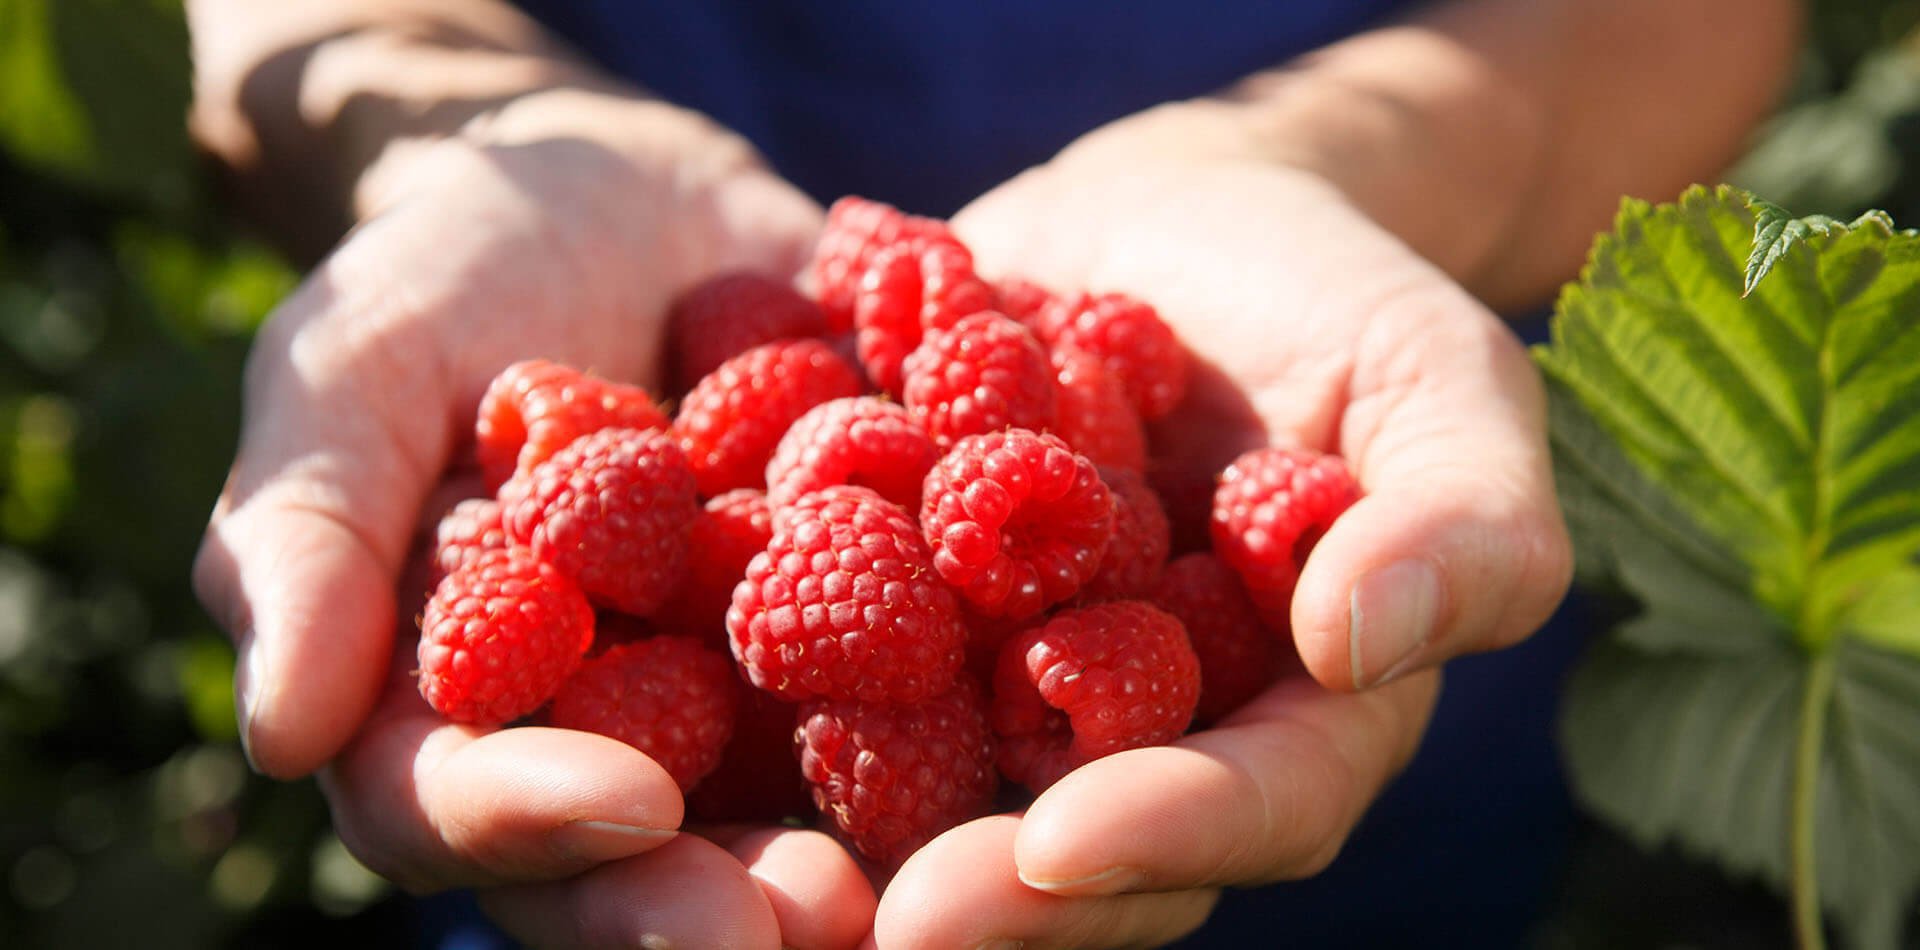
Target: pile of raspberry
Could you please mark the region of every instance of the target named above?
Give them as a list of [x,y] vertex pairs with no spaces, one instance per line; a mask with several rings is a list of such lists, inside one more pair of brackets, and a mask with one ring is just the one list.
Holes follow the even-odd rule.
[[438,577],[420,619],[419,692],[448,720],[492,726],[522,721],[602,733],[635,746],[665,767],[687,795],[691,814],[709,821],[779,820],[812,813],[875,864],[892,867],[939,832],[995,808],[1002,778],[1037,793],[1094,758],[1161,743],[1228,715],[1296,665],[1287,624],[1292,587],[1313,544],[1359,493],[1340,458],[1270,448],[1246,453],[1213,479],[1210,506],[1162,496],[1144,423],[1171,414],[1184,398],[1190,356],[1151,305],[1119,293],[1055,293],[1025,280],[989,282],[945,223],[850,197],[833,206],[808,275],[812,298],[773,276],[729,273],[685,293],[669,317],[667,378],[675,409],[642,389],[541,359],[507,366],[481,399],[475,431],[478,464],[494,496],[461,501],[439,524],[431,563]]

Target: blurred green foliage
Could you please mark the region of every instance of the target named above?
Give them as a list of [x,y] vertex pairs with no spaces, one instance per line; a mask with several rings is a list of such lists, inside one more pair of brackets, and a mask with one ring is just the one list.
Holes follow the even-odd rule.
[[360,913],[386,890],[334,840],[313,787],[264,782],[248,771],[234,738],[231,647],[193,600],[187,579],[198,535],[224,475],[237,428],[240,371],[250,333],[296,278],[272,252],[235,234],[213,205],[184,130],[189,78],[185,25],[177,2],[162,0],[0,0],[0,946],[17,947],[329,946],[399,933]]
[[[0,947],[379,946],[401,938],[385,889],[339,846],[311,784],[270,784],[251,775],[234,741],[230,645],[194,603],[187,578],[199,531],[223,477],[237,429],[240,367],[253,329],[296,278],[278,258],[227,225],[190,148],[183,121],[190,88],[185,27],[177,0],[0,0]],[[1797,211],[1850,216],[1861,207],[1888,207],[1898,220],[1920,221],[1920,41],[1920,0],[1827,0],[1814,6],[1806,68],[1792,100],[1733,178]],[[1600,845],[1619,870],[1575,876],[1568,893],[1609,894],[1644,870],[1614,842]],[[1605,946],[1577,906],[1545,930],[1548,946]]]

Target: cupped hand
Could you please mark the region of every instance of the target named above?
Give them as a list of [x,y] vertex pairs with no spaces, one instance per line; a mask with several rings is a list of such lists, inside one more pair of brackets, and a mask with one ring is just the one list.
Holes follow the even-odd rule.
[[1204,104],[1163,108],[1092,134],[1054,160],[985,195],[954,220],[986,274],[1026,276],[1052,288],[1125,291],[1155,304],[1197,357],[1187,400],[1156,428],[1160,459],[1209,474],[1256,445],[1302,446],[1344,455],[1367,494],[1317,544],[1301,574],[1291,613],[1294,641],[1311,677],[1280,683],[1223,723],[1170,745],[1124,753],[1085,766],[1040,796],[1023,815],[986,818],[947,833],[910,861],[883,894],[874,934],[881,947],[970,946],[1000,938],[1030,946],[1123,946],[1164,942],[1200,924],[1220,887],[1304,877],[1327,865],[1371,801],[1416,749],[1438,692],[1437,665],[1452,656],[1511,645],[1537,629],[1565,593],[1571,552],[1552,491],[1541,386],[1516,338],[1489,311],[1312,172],[1261,159],[1234,123]]
[[794,274],[820,222],[817,206],[761,168],[737,140],[666,106],[569,90],[510,105],[451,139],[392,151],[361,183],[364,221],[267,322],[248,362],[241,444],[194,569],[200,597],[237,641],[240,730],[251,761],[270,776],[298,777],[328,764],[322,780],[342,839],[371,867],[416,892],[455,886],[501,887],[487,903],[517,934],[535,944],[634,945],[649,935],[686,945],[833,946],[855,942],[871,924],[873,892],[843,849],[813,832],[770,830],[720,845],[678,832],[682,797],[664,770],[636,750],[604,737],[552,729],[493,730],[445,723],[421,702],[410,679],[419,591],[400,587],[402,569],[431,492],[465,455],[475,407],[490,377],[516,359],[545,356],[612,378],[654,384],[667,304],[694,281],[730,269]]

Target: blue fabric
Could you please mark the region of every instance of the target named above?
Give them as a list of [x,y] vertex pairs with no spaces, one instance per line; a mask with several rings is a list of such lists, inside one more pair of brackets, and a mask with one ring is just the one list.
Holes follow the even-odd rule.
[[864,194],[926,214],[947,215],[989,187],[1046,158],[1086,130],[1157,103],[1200,95],[1363,28],[1406,0],[1203,0],[973,0],[945,3],[886,0],[735,2],[704,0],[522,0],[521,6],[613,71],[676,103],[700,110],[753,140],[782,174],[823,202],[845,194]]

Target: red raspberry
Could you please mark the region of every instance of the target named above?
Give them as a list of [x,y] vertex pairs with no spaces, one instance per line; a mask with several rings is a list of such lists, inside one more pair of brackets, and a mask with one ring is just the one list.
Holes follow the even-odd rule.
[[1071,346],[1059,345],[1049,352],[1056,385],[1054,433],[1098,466],[1142,471],[1146,468],[1147,438],[1141,422],[1117,379],[1099,358]]
[[1046,352],[1023,326],[993,311],[984,311],[962,319],[947,330],[930,330],[903,363],[903,401],[909,413],[941,449],[949,448],[961,437],[995,431],[1011,426],[1040,430],[1051,426],[1054,416],[1054,378]]
[[418,688],[427,702],[449,720],[495,726],[525,716],[544,704],[575,669],[593,639],[594,616],[585,596],[572,581],[522,548],[489,550],[448,574],[428,601],[420,621]]
[[1113,499],[1091,462],[1073,452],[1059,438],[1021,429],[965,437],[927,474],[920,520],[941,577],[956,587],[975,610],[989,617],[1025,618],[1074,595],[1099,567],[1113,532]]
[[684,579],[687,563],[687,532],[699,510],[688,462],[669,436],[657,429],[642,431],[619,428],[601,430],[579,439],[527,473],[515,476],[500,492],[506,530],[515,543],[529,546],[535,555],[573,578],[596,602],[639,617],[651,614]]
[[806,495],[782,511],[766,551],[755,557],[734,593],[727,621],[733,652],[754,684],[792,702],[814,698],[844,698],[878,702],[917,702],[949,689],[961,664],[965,633],[953,595],[932,572],[932,556],[909,514],[867,487],[837,486]]
[[946,225],[939,220],[909,215],[883,203],[848,195],[835,202],[829,210],[810,268],[817,296],[831,327],[837,331],[851,328],[860,282],[878,251],[897,245],[932,240],[954,240]]
[[765,488],[765,467],[777,443],[791,424],[811,407],[831,399],[858,395],[862,384],[857,372],[819,340],[790,340],[763,344],[732,358],[696,384],[683,401],[673,430],[695,473],[701,494],[710,497],[738,488]]
[[1037,336],[1049,346],[1071,345],[1099,357],[1119,379],[1133,406],[1143,419],[1152,420],[1169,413],[1185,394],[1189,358],[1181,343],[1152,306],[1119,293],[1093,295],[1082,293],[1061,297],[1038,312],[1030,323]]
[[668,419],[643,390],[585,374],[571,367],[543,360],[531,360],[512,364],[495,377],[481,400],[476,427],[476,452],[489,490],[497,490],[512,474],[528,471],[581,436],[603,428],[666,428]]
[[954,687],[921,703],[906,705],[839,700],[810,702],[801,707],[801,723],[796,735],[802,770],[816,804],[860,854],[886,867],[895,867],[931,838],[988,810],[998,781],[993,769],[993,746],[979,689],[970,679],[961,678]]
[[677,633],[697,636],[726,650],[725,619],[734,587],[740,582],[752,557],[765,550],[772,534],[771,510],[766,495],[752,489],[737,489],[709,499],[692,523],[688,534],[689,568],[686,580],[660,609],[657,620],[663,628]]
[[728,359],[759,345],[783,339],[821,337],[827,333],[827,320],[819,306],[799,293],[787,282],[756,273],[740,272],[709,279],[683,295],[669,313],[667,336],[670,365],[678,391],[685,391]]
[[662,636],[616,646],[583,664],[555,694],[548,718],[552,726],[606,735],[633,746],[661,765],[685,792],[716,768],[735,725],[738,684],[730,660],[691,637]]
[[459,502],[440,520],[436,528],[432,581],[435,586],[448,574],[462,566],[475,560],[485,551],[507,548],[510,544],[502,522],[502,508],[495,499],[472,498]]
[[1297,577],[1311,550],[1337,518],[1360,497],[1359,488],[1341,458],[1308,450],[1263,448],[1240,455],[1223,473],[1213,499],[1211,533],[1216,553],[1237,572],[1266,622],[1277,630],[1290,630],[1290,603]]
[[1177,618],[1141,601],[1119,601],[1064,611],[1006,644],[996,671],[991,721],[1001,744],[998,761],[1003,774],[1038,793],[1076,767],[1121,750],[1168,743],[1185,731],[1195,712],[1201,677],[1198,661]]
[[1018,276],[999,280],[995,285],[996,309],[1014,319],[1027,322],[1056,299],[1056,295],[1041,285]]
[[809,791],[801,776],[795,748],[796,707],[758,689],[744,689],[741,693],[733,737],[728,743],[718,767],[687,795],[687,809],[700,820],[711,822],[777,822],[793,816],[810,816],[813,809]]
[[1235,573],[1223,562],[1209,552],[1186,555],[1169,563],[1153,598],[1157,605],[1182,621],[1199,662],[1201,682],[1196,721],[1203,724],[1218,721],[1260,693],[1279,676],[1291,647],[1263,624]]
[[947,329],[968,316],[991,309],[994,300],[991,288],[974,273],[971,253],[955,239],[929,240],[887,248],[877,253],[862,280],[854,313],[859,357],[869,376],[882,390],[898,396],[902,386],[901,363],[918,346],[926,330]]
[[1101,468],[1098,473],[1113,494],[1115,511],[1113,536],[1098,570],[1083,588],[1081,595],[1087,602],[1147,597],[1158,584],[1168,559],[1170,540],[1169,523],[1157,497],[1142,476],[1130,470]]
[[940,455],[925,430],[913,422],[904,406],[878,398],[865,396],[832,400],[814,407],[792,425],[779,443],[767,468],[768,499],[775,508],[783,507],[804,494],[836,484],[864,485],[911,511],[918,509],[924,476]]

